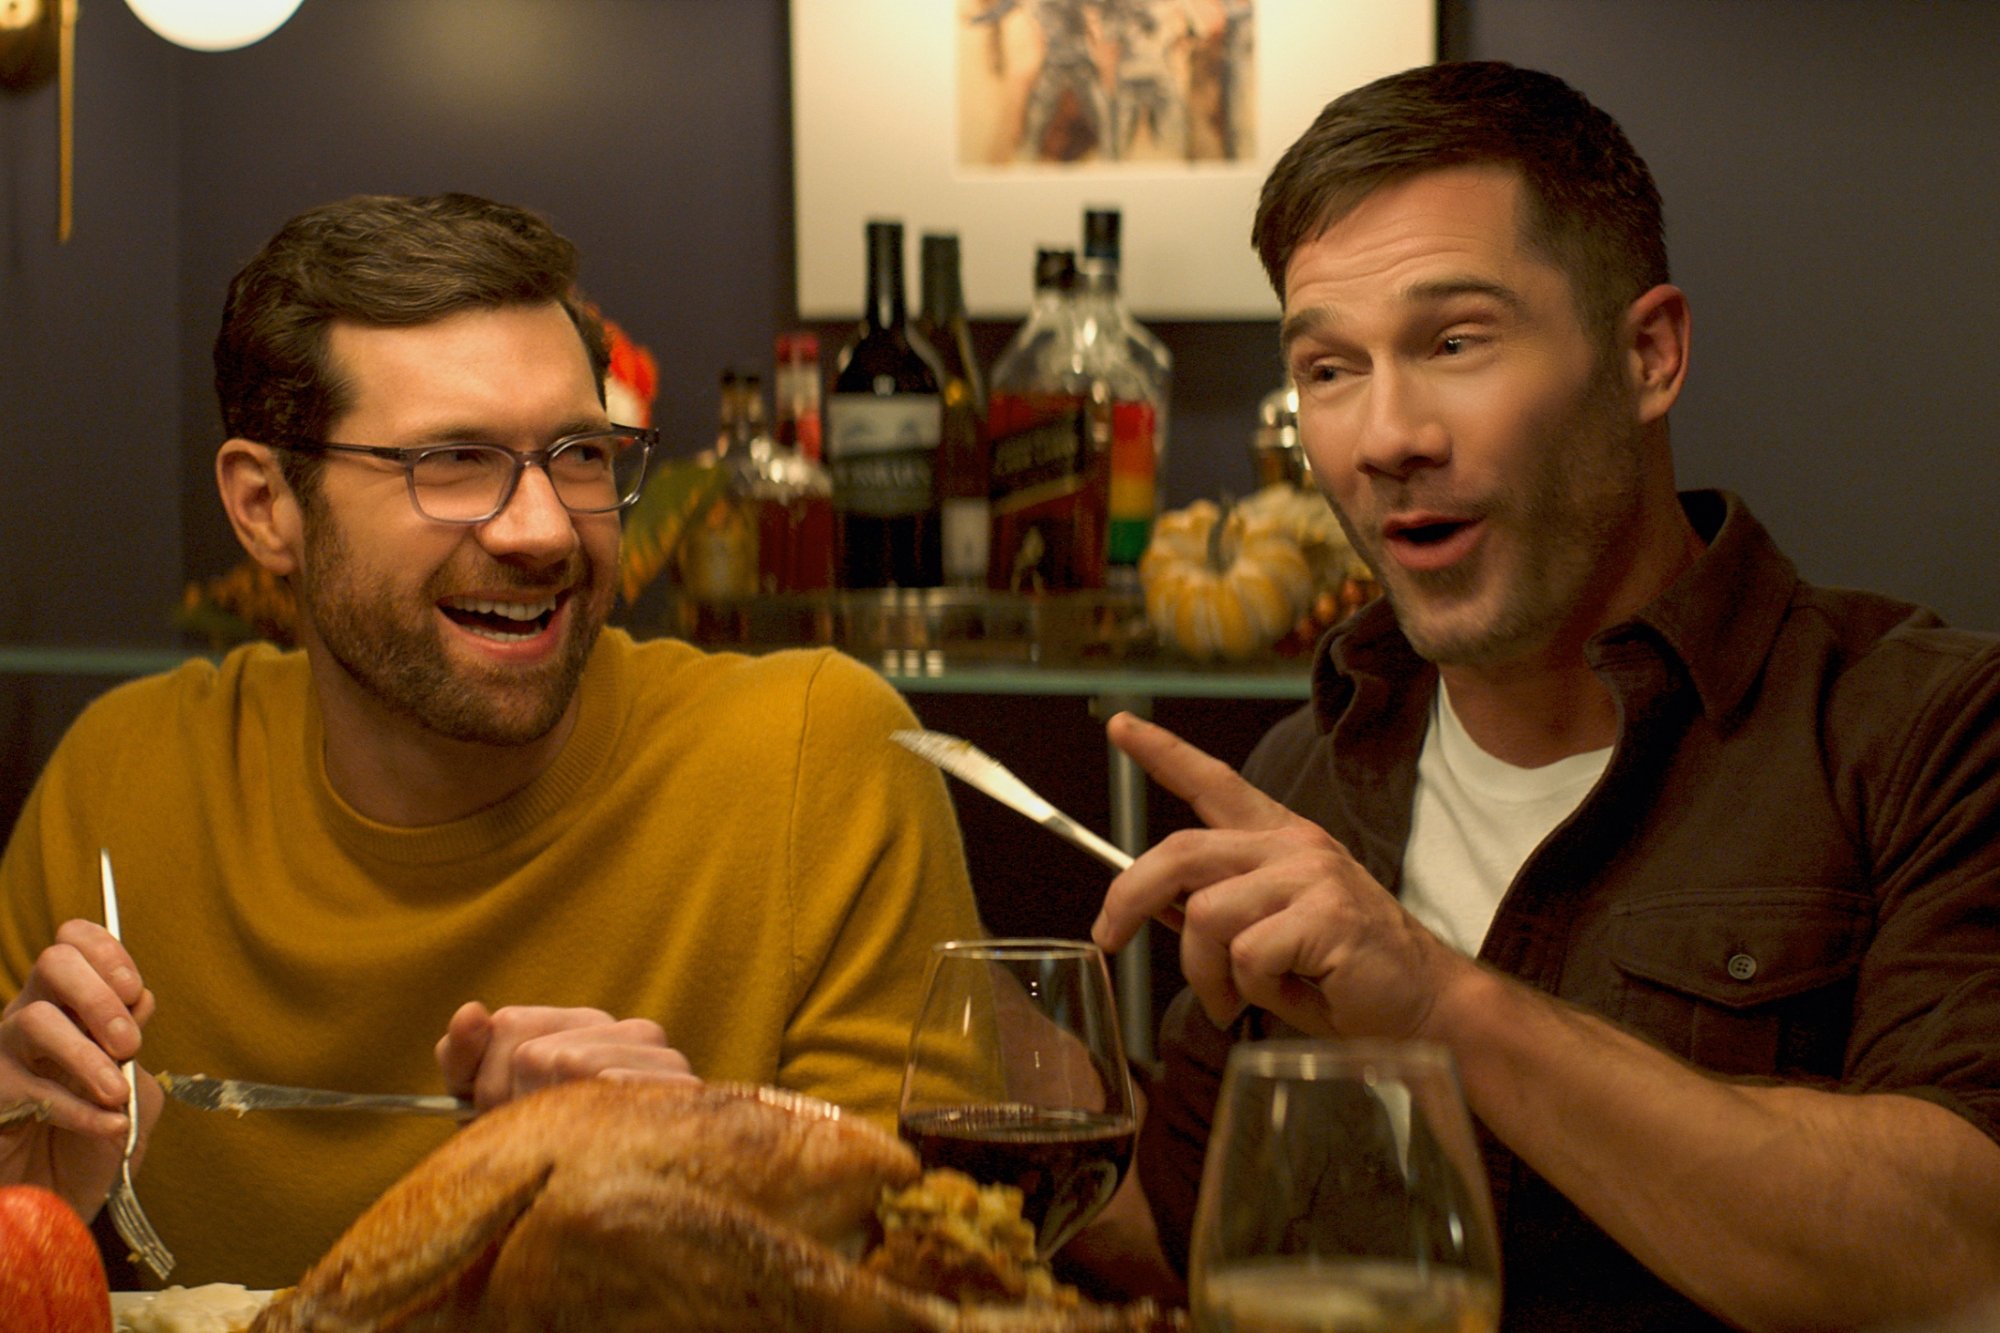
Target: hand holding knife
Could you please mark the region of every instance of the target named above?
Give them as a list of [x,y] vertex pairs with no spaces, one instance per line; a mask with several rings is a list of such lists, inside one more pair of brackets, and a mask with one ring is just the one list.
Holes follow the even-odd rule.
[[284,1086],[244,1080],[160,1073],[155,1077],[164,1091],[173,1099],[202,1110],[231,1112],[240,1115],[253,1111],[282,1110],[352,1110],[451,1117],[462,1121],[471,1119],[478,1113],[470,1100],[446,1095],[358,1093]]

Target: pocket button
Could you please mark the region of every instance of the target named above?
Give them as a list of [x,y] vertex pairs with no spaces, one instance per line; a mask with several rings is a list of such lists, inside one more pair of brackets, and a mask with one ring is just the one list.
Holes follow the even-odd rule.
[[1755,958],[1748,954],[1739,952],[1728,958],[1726,969],[1730,977],[1740,982],[1747,982],[1755,976],[1758,970],[1758,964]]

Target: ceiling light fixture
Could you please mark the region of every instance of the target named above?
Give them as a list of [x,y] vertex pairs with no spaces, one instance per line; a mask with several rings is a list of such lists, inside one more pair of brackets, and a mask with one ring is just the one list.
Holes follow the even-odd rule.
[[289,19],[302,0],[126,0],[130,8],[153,32],[183,47],[204,52],[238,49],[263,39]]

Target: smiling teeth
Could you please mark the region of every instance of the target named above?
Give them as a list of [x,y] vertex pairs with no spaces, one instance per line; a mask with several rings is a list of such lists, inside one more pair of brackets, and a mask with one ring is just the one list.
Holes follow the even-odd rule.
[[456,609],[469,612],[496,616],[517,621],[530,621],[553,611],[556,602],[552,599],[532,604],[521,603],[455,599],[450,604]]

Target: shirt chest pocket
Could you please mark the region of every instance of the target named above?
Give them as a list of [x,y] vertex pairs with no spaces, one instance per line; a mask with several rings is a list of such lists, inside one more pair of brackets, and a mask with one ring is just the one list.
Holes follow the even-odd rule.
[[1623,904],[1613,912],[1611,957],[1621,978],[1620,1021],[1703,1068],[1733,1075],[1836,1078],[1841,1074],[1851,1016],[1855,976],[1873,931],[1874,903],[1866,894],[1812,887],[1680,891]]

